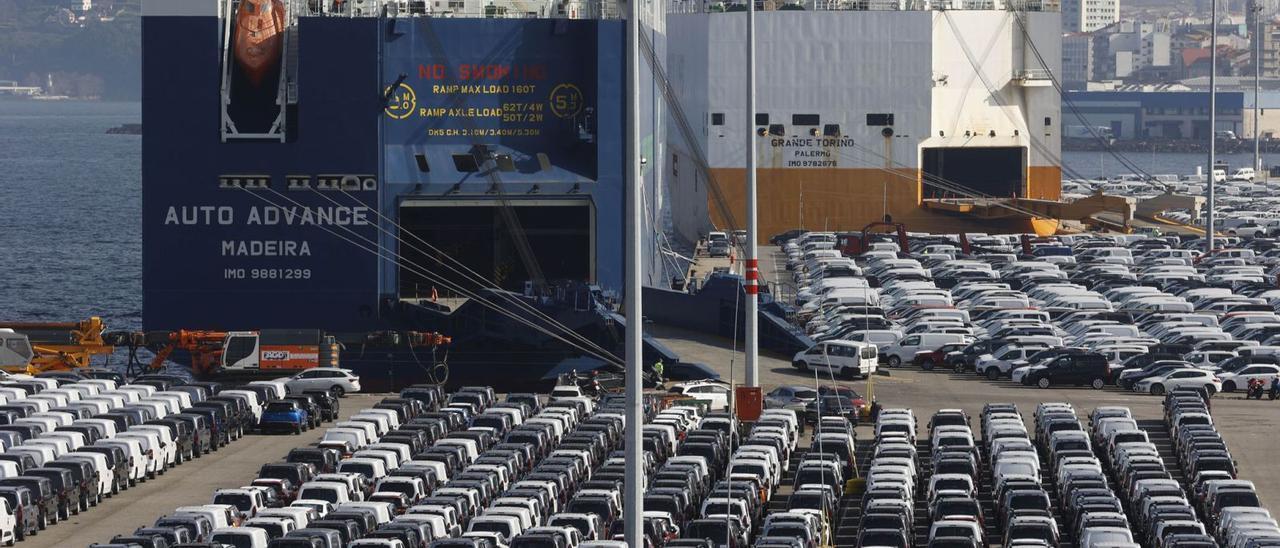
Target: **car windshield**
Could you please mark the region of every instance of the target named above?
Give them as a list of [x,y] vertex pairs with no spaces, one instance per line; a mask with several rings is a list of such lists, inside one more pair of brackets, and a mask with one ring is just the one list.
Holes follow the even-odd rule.
[[509,524],[497,521],[479,521],[471,523],[470,531],[489,532],[493,532],[505,536],[509,536],[511,532]]
[[1010,508],[1021,510],[1025,510],[1029,509],[1036,510],[1048,510],[1048,499],[1040,494],[1029,494],[1025,495],[1017,495],[1013,497],[1010,503]]
[[974,533],[973,529],[963,526],[944,525],[937,527],[933,533],[937,537],[972,537]]
[[375,478],[375,471],[373,465],[364,463],[350,462],[343,462],[338,468],[338,472],[353,472],[358,473],[367,478]]
[[267,405],[265,409],[266,412],[280,413],[287,412],[291,412],[295,410],[295,405],[291,403],[281,402],[272,402]]
[[510,548],[559,548],[556,541],[552,538],[543,536],[541,537],[518,537],[510,544]]
[[870,529],[900,529],[903,524],[902,516],[891,514],[868,514],[862,518],[861,526]]
[[767,536],[774,537],[788,537],[800,539],[808,539],[810,535],[810,531],[801,526],[789,524],[783,525],[776,525],[769,528]]
[[795,509],[803,508],[804,509],[823,509],[822,500],[822,496],[814,494],[792,494],[788,501],[790,508]]
[[214,504],[226,504],[231,505],[244,512],[249,512],[253,507],[252,500],[250,496],[242,494],[219,494],[214,497]]
[[813,390],[796,390],[794,393],[794,397],[798,399],[813,399],[817,397],[817,392]]
[[846,398],[837,396],[824,396],[821,400],[823,407],[831,409],[852,409],[852,404],[850,400]]
[[965,515],[969,516],[978,515],[975,501],[963,500],[950,501],[944,500],[937,503],[935,513],[940,518],[944,516],[960,516]]
[[728,526],[726,522],[717,520],[715,521],[700,521],[689,524],[689,529],[685,535],[685,538],[708,539],[717,542],[726,538],[729,533],[727,529]]
[[903,541],[903,537],[895,531],[889,531],[866,531],[860,538],[860,544],[863,546],[877,546],[898,547],[905,548]]
[[1261,507],[1260,502],[1256,494],[1251,492],[1231,492],[1227,493],[1223,493],[1218,496],[1219,508],[1233,507]]
[[726,503],[709,503],[704,508],[703,515],[710,515],[737,514],[737,512],[734,505]]
[[238,548],[256,548],[251,535],[239,533],[220,533],[212,536],[210,540],[215,543],[219,543],[229,545]]
[[412,498],[415,494],[415,489],[413,485],[407,482],[385,482],[379,486],[379,490],[402,493]]
[[284,536],[286,532],[281,524],[277,523],[255,523],[251,526],[263,529],[268,532],[268,538],[276,538]]
[[309,489],[303,489],[297,498],[300,499],[314,499],[337,503],[338,501],[337,490],[326,488],[311,488]]
[[[557,517],[552,521],[551,525],[572,527],[581,532],[584,536],[590,534],[590,520],[585,518],[569,517]],[[646,501],[646,507],[649,505]]]

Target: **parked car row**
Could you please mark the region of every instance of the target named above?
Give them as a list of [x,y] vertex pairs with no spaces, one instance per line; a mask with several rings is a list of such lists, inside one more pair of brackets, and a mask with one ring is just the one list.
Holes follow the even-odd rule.
[[[415,386],[330,426],[316,444],[293,449],[283,461],[263,465],[257,480],[241,488],[217,490],[210,504],[176,509],[140,533],[182,529],[190,542],[251,548],[542,548],[623,548],[622,483],[625,473],[622,453],[624,398],[609,394],[598,400],[562,386],[549,401],[535,394],[510,394],[500,402],[491,388],[467,387],[445,396],[438,386]],[[832,544],[837,505],[847,479],[856,473],[853,424],[843,417],[822,417],[814,427],[810,453],[796,465],[794,490],[785,512],[765,513],[790,466],[802,432],[801,418],[795,410],[767,409],[747,432],[733,415],[688,405],[663,405],[657,398],[646,398],[644,427],[645,510],[642,528],[645,547],[780,546],[813,548]],[[119,538],[149,548],[155,544]]]
[[161,374],[143,375],[128,384],[119,384],[114,375],[98,375],[90,379],[77,372],[45,372],[38,376],[12,375],[0,384],[0,516],[0,540],[13,543],[99,504],[102,500],[238,439],[251,424],[251,414],[264,388],[224,391],[219,383],[190,383],[179,377]]
[[[1172,434],[1183,484],[1165,466],[1166,458],[1126,407],[1103,406],[1089,413],[1089,429],[1083,428],[1074,408],[1068,403],[1042,403],[1031,418],[1031,432],[1014,404],[990,403],[982,408],[980,438],[975,438],[963,411],[942,409],[929,420],[928,454],[917,454],[916,419],[909,409],[883,409],[875,424],[876,441],[868,468],[857,546],[917,546],[913,531],[922,530],[927,546],[1058,546],[1067,543],[1081,547],[1236,548],[1280,545],[1276,522],[1262,506],[1252,483],[1235,478],[1234,463],[1209,419],[1205,392],[1183,389],[1167,396],[1164,422]],[[980,498],[989,493],[996,524],[988,524]],[[917,502],[923,498],[926,514],[919,514]],[[996,530],[1003,538],[986,538]]]
[[1236,548],[1264,546],[1280,546],[1280,530],[1267,509],[1263,508],[1252,483],[1238,478],[1235,462],[1214,423],[1204,394],[1198,391],[1185,390],[1168,393],[1165,400],[1165,422],[1171,436],[1183,476],[1186,480],[1188,505],[1193,507],[1205,530],[1206,536],[1211,536],[1223,548]]
[[972,371],[991,380],[1007,378],[1025,385],[1043,387],[1116,385],[1128,390],[1157,395],[1188,386],[1211,392],[1243,390],[1251,379],[1270,382],[1280,376],[1280,293],[1273,282],[1280,273],[1280,249],[1275,239],[1222,238],[1226,247],[1204,256],[1194,248],[1195,240],[1137,235],[1087,235],[1032,238],[1024,236],[914,235],[904,239],[862,234],[808,232],[782,244],[797,286],[793,320],[815,343],[793,357],[793,366],[804,370],[817,368],[848,376],[874,371],[874,365],[862,363],[862,353],[873,346],[880,361],[893,368],[912,363],[926,370]]

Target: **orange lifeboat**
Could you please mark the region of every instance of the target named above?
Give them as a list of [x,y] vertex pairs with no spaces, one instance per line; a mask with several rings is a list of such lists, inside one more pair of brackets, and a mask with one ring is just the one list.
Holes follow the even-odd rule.
[[236,29],[234,43],[234,53],[237,61],[254,86],[260,86],[262,82],[278,65],[281,55],[283,35],[285,31],[285,8],[281,0],[241,0],[236,16]]

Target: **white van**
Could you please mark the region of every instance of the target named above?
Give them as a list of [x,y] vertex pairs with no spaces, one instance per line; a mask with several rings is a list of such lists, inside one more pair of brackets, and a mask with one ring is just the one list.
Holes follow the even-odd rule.
[[144,447],[142,443],[137,440],[117,439],[113,437],[109,439],[99,440],[96,445],[113,446],[121,448],[128,457],[127,461],[130,465],[129,470],[129,486],[135,485],[139,481],[145,480],[148,474],[148,460],[144,452]]
[[93,452],[72,452],[63,456],[64,459],[70,459],[90,462],[98,475],[98,492],[100,496],[111,496],[115,483],[114,471],[108,464],[106,456],[102,454]]
[[17,539],[16,534],[18,525],[17,516],[15,509],[11,508],[7,499],[0,499],[0,542],[3,542],[5,546],[13,546]]
[[351,502],[349,495],[349,486],[344,483],[328,481],[313,481],[304,483],[300,488],[297,497],[298,500],[307,499],[323,500],[336,504],[340,504]]
[[210,536],[210,541],[216,544],[219,543],[240,548],[266,548],[270,540],[266,530],[254,527],[226,527],[214,529]]
[[350,443],[355,450],[359,450],[368,445],[368,438],[363,430],[352,428],[339,427],[327,429],[320,441],[337,441]]
[[858,376],[864,379],[875,372],[878,364],[878,350],[876,345],[863,342],[840,340],[831,340],[818,343],[807,350],[797,353],[793,358],[793,365],[803,371],[812,369],[832,375],[847,378]]
[[228,396],[243,396],[247,399],[246,403],[254,418],[254,422],[260,421],[263,410],[263,404],[260,400],[259,393],[248,390],[225,390],[219,393],[219,396],[227,395]]
[[283,399],[288,393],[286,381],[290,378],[283,378],[285,379],[252,381],[247,384],[257,386],[265,386],[272,390],[273,394],[273,399]]
[[194,514],[203,516],[209,519],[215,529],[222,528],[232,527],[236,510],[233,506],[217,504],[207,504],[196,506],[185,506],[176,508],[173,514]]
[[897,367],[914,359],[916,352],[935,350],[945,344],[958,344],[971,342],[972,337],[958,334],[930,333],[909,335],[895,343],[880,348],[880,352],[890,367]]

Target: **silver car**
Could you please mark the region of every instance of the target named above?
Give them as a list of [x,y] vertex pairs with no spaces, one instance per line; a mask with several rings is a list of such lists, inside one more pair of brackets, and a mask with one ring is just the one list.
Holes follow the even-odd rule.
[[790,409],[802,412],[807,404],[817,400],[818,393],[814,388],[793,385],[778,387],[765,395],[765,408],[772,409]]

